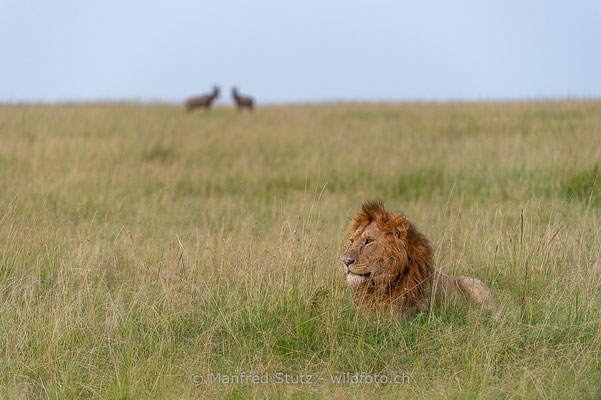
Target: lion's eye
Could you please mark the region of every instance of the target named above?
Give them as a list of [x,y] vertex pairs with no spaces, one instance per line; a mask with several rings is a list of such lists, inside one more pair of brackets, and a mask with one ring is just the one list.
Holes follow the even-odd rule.
[[370,239],[366,239],[364,245],[368,245],[372,243],[374,241]]
[[349,239],[350,244],[351,244],[355,241],[353,239]]

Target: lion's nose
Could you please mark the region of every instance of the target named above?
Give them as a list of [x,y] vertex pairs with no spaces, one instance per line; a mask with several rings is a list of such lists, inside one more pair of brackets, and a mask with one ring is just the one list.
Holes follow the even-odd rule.
[[343,263],[348,267],[349,266],[355,262],[355,259],[351,257],[345,256],[344,256],[341,258]]

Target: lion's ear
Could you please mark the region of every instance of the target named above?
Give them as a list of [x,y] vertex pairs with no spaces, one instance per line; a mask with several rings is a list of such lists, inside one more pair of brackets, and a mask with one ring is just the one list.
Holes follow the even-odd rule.
[[391,219],[392,230],[396,238],[402,240],[406,239],[407,232],[409,229],[410,223],[408,219],[402,215],[396,213]]

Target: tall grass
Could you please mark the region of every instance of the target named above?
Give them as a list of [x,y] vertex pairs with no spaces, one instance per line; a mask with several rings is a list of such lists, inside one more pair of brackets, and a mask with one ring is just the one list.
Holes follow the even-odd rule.
[[[161,398],[226,397],[419,398],[489,398],[514,397],[593,398],[601,397],[601,185],[598,166],[601,161],[601,102],[553,102],[549,103],[463,104],[369,104],[268,107],[247,115],[219,107],[208,113],[186,114],[181,107],[121,105],[0,106],[0,398]],[[475,276],[490,284],[503,303],[501,318],[495,319],[477,307],[447,306],[425,312],[407,322],[368,315],[354,308],[339,263],[347,222],[364,200],[381,198],[390,209],[404,212],[434,242],[438,268],[448,273]],[[329,376],[347,372],[410,376],[409,384],[331,384]],[[241,374],[271,375],[269,384],[192,384],[193,374]],[[273,379],[276,373],[312,374],[314,385],[278,384]]]

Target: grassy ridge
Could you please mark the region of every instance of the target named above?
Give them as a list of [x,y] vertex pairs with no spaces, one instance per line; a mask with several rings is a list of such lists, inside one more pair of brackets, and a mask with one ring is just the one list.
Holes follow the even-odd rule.
[[[250,114],[219,107],[208,113],[186,114],[180,107],[123,105],[3,106],[0,110],[0,391],[6,397],[178,398],[225,395],[246,399],[250,396],[397,397],[431,398],[435,396],[497,398],[507,396],[595,398],[601,395],[601,227],[601,146],[601,102],[560,102],[554,103],[273,106]],[[390,209],[403,211],[434,243],[440,270],[475,276],[491,284],[505,306],[499,323],[475,307],[434,309],[407,322],[363,316],[354,309],[338,263],[348,220],[365,199],[381,198]],[[311,374],[327,380],[316,385],[191,385],[192,374],[238,374]],[[410,384],[334,385],[328,376],[345,372],[410,375]]]

